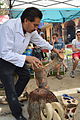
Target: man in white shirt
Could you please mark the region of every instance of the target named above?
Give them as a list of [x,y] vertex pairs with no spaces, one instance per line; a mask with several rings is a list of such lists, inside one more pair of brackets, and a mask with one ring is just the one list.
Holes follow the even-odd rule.
[[[31,7],[24,10],[21,16],[21,18],[13,19],[8,20],[8,21],[0,26],[0,78],[4,86],[5,91],[8,103],[11,110],[12,114],[16,119],[17,120],[27,120],[22,114],[22,109],[20,104],[18,100],[19,95],[20,96],[24,89],[30,78],[30,75],[28,69],[25,65],[25,62],[29,62],[30,63],[34,66],[38,67],[42,66],[42,64],[40,60],[35,57],[31,56],[22,55],[25,50],[27,47],[30,41],[39,46],[46,49],[52,50],[58,53],[58,50],[54,49],[52,45],[51,45],[38,34],[36,30],[37,30],[39,23],[40,25],[40,21],[42,18],[42,14],[40,10],[36,8],[32,7]],[[13,82],[14,78],[14,72],[18,74],[19,78],[16,84],[15,86]]]
[[72,56],[74,60],[73,65],[72,71],[71,71],[70,75],[73,79],[75,76],[75,70],[77,66],[80,59],[80,30],[79,28],[76,32],[76,40],[75,38],[72,42],[72,49],[73,53]]

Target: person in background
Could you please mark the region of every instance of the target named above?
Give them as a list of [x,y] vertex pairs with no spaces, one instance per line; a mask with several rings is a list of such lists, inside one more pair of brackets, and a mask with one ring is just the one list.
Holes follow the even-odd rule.
[[59,35],[58,38],[59,41],[63,41],[62,35]]
[[[27,63],[29,63],[37,68],[41,67],[42,66],[42,62],[37,58],[33,56],[29,56],[23,55],[24,52],[30,42],[31,42],[40,47],[46,49],[53,51],[56,51],[54,52],[58,53],[58,50],[56,49],[45,40],[38,34],[37,29],[40,23],[40,21],[42,18],[42,12],[38,9],[34,7],[29,7],[24,10],[20,18],[12,19],[8,20],[8,21],[1,25],[0,26],[0,69],[0,79],[2,83],[4,86],[4,88],[7,100],[8,103],[13,116],[17,119],[15,120],[26,120],[28,119],[24,117],[22,113],[22,108],[20,103],[19,102],[18,98],[22,93],[24,89],[28,83],[30,79],[30,75],[29,71],[27,67]],[[15,85],[14,84],[14,73],[18,74],[19,77]]]
[[[62,41],[64,45],[65,45],[64,41],[61,34],[60,36],[59,34],[58,39],[61,43]],[[63,59],[63,65],[65,68],[65,72],[67,72],[68,68],[65,62],[64,61]]]
[[[38,49],[40,52],[41,55],[39,56],[42,56],[41,59],[45,59],[43,58],[47,57],[46,53],[43,53],[40,47],[38,45]],[[37,31],[40,36],[44,39],[44,31],[43,33],[39,27],[37,30]],[[36,45],[33,46],[37,47]],[[39,50],[39,49],[40,49],[41,50]]]
[[71,34],[68,34],[67,37],[67,41],[68,43],[71,42]]
[[37,46],[34,44],[33,43],[33,47],[34,47],[32,51],[32,56],[34,56],[40,60],[41,62],[42,58],[42,53],[41,48]]
[[75,70],[77,66],[80,59],[80,29],[76,30],[76,40],[75,38],[72,42],[72,48],[73,54],[72,55],[74,62],[73,61],[73,66],[72,70],[70,74],[70,75],[73,79],[75,76]]
[[[65,48],[65,47],[63,42],[58,40],[58,34],[57,33],[53,33],[52,38],[52,44],[54,47],[55,48],[59,50],[59,53],[63,53]],[[60,70],[61,64],[58,64],[56,68],[57,70],[56,78],[58,79],[62,79],[62,76],[60,74]]]

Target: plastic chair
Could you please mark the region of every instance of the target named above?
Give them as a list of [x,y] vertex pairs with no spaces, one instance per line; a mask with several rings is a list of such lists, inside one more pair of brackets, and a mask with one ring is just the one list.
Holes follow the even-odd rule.
[[67,66],[69,67],[69,60],[72,60],[72,44],[70,44],[66,46],[65,50],[65,54],[67,62]]
[[[72,64],[74,61],[74,59],[72,57],[72,52],[73,54],[72,49],[72,45],[71,44],[66,46],[66,51],[65,49],[66,53],[66,57],[67,63],[68,68],[70,66],[69,61],[70,60]],[[77,69],[79,65],[80,64],[78,64]],[[79,61],[80,63],[80,60]]]
[[42,49],[42,51],[45,59],[47,56],[48,62],[50,59],[50,54],[51,52],[47,49]]

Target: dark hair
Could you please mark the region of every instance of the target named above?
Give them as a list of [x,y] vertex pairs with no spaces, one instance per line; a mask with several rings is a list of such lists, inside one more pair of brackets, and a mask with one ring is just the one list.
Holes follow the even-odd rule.
[[58,37],[58,34],[57,33],[53,33],[52,36],[54,36],[54,35]]
[[80,33],[80,31],[77,31],[77,33]]
[[34,18],[38,18],[42,19],[42,15],[43,16],[41,11],[38,9],[34,7],[28,7],[30,8],[26,8],[23,12],[21,16],[21,22],[24,22],[25,17],[26,18],[30,21],[32,22],[36,19]]
[[39,31],[41,31],[41,28],[38,28]]
[[33,42],[33,47],[35,47],[36,46]]

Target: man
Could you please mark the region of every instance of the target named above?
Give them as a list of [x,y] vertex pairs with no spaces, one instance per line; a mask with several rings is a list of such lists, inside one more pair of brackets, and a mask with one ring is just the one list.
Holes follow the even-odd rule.
[[[25,62],[31,63],[34,67],[35,65],[37,69],[38,68],[43,65],[42,64],[40,60],[36,58],[37,57],[23,55],[23,53],[27,47],[30,41],[39,46],[43,48],[49,49],[50,50],[54,50],[55,52],[59,52],[55,49],[53,49],[53,46],[52,46],[38,34],[36,30],[37,30],[39,23],[40,25],[40,20],[42,19],[42,15],[41,11],[36,8],[32,7],[31,7],[24,10],[21,16],[21,18],[14,19],[10,19],[10,20],[0,26],[0,79],[2,82],[4,86],[5,91],[8,103],[11,110],[12,114],[16,119],[17,120],[27,120],[22,114],[22,109],[20,104],[18,100],[19,95],[20,96],[24,89],[30,78],[30,75],[28,70],[25,64]],[[17,73],[19,77],[19,78],[16,84],[14,86],[14,81],[13,83],[14,77],[14,73]]]
[[[64,49],[64,47],[65,47],[63,42],[58,40],[58,34],[56,33],[55,32],[52,36],[52,44],[54,47],[54,48],[58,49],[59,53],[63,53]],[[60,80],[61,78],[62,80],[62,76],[60,74],[60,70],[61,64],[58,64],[56,68],[57,68],[57,71],[56,78]]]
[[72,56],[74,61],[73,62],[73,66],[72,70],[70,74],[70,75],[73,79],[75,76],[75,70],[77,66],[80,59],[80,30],[79,28],[76,32],[76,40],[75,38],[72,42],[72,49],[73,53]]

